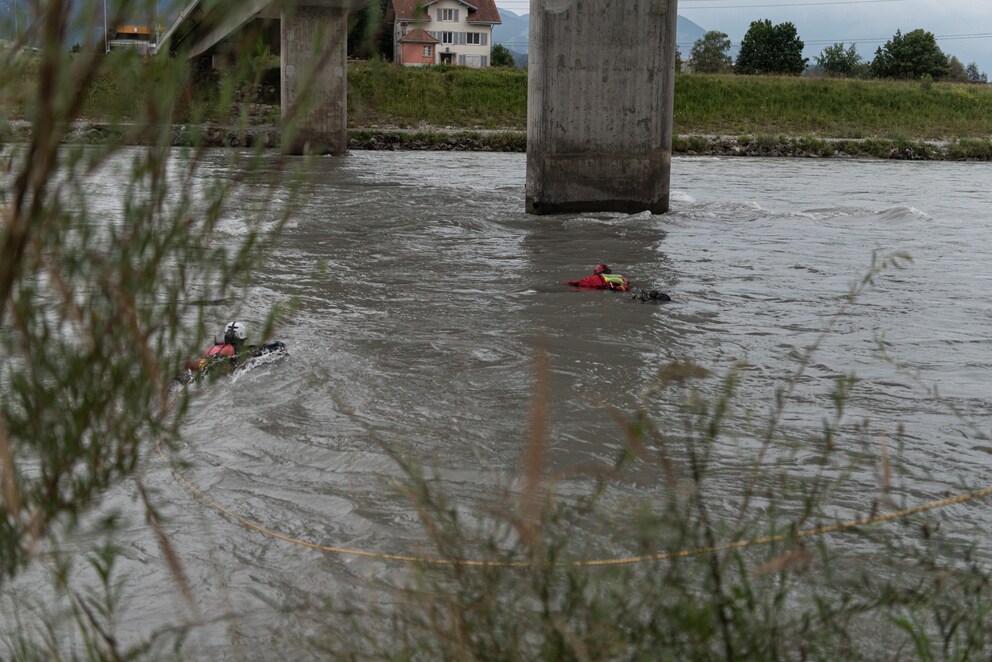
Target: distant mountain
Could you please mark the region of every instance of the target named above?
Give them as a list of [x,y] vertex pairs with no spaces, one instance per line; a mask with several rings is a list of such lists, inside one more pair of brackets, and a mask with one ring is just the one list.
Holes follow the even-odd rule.
[[499,9],[502,24],[494,26],[492,38],[494,44],[501,44],[514,54],[514,58],[518,61],[517,54],[526,55],[528,51],[529,15],[521,16],[507,10]]
[[705,35],[707,30],[692,21],[681,16],[677,16],[677,23],[676,42],[683,59],[687,59],[694,43]]
[[[503,23],[494,27],[493,32],[493,42],[504,46],[513,53],[519,67],[520,61],[516,54],[521,54],[525,56],[528,52],[529,15],[519,15],[511,11],[500,8],[499,12]],[[681,16],[677,16],[677,26],[676,41],[683,58],[687,58],[694,42],[703,37],[707,30],[692,21]]]
[[[702,39],[708,30],[681,16],[678,16],[677,25],[677,46],[683,60],[688,60],[690,56],[693,45],[697,40]],[[729,48],[728,55],[735,61],[739,53],[740,45],[735,43]]]
[[514,63],[515,67],[520,68],[527,68],[528,64],[528,56],[526,53],[522,53],[508,49],[507,49],[514,59]]

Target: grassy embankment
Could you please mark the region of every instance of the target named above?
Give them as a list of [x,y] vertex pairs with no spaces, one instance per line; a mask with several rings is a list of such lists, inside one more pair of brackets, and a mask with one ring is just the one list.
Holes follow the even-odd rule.
[[[845,155],[904,158],[992,159],[992,86],[946,83],[694,74],[676,77],[673,151],[677,153],[820,156]],[[523,70],[491,69],[481,70],[453,67],[408,68],[376,61],[350,63],[348,113],[353,148],[482,149],[524,151],[526,144],[527,73]],[[221,126],[241,123],[239,131],[216,134],[221,142],[235,143],[248,135],[269,142],[278,141],[278,89],[271,60],[260,63],[257,79],[268,83],[240,96],[246,100],[240,118],[222,118],[210,110],[222,95],[224,75],[192,83],[173,123],[188,125],[211,124]],[[83,115],[98,123],[113,118],[126,120],[144,106],[142,90],[133,84],[137,77],[131,64],[109,68],[109,72],[96,80]],[[13,120],[24,115],[24,98],[5,99],[0,111]],[[99,140],[103,127],[82,132],[81,139]],[[25,89],[30,89],[31,67],[25,67]],[[0,137],[13,131],[0,129]]]
[[[683,153],[801,154],[824,156],[843,154],[904,158],[992,158],[992,86],[894,81],[768,77],[681,74],[676,80],[673,150]],[[526,72],[519,70],[475,70],[456,68],[409,69],[380,63],[361,63],[350,66],[350,123],[358,140],[383,134],[382,127],[433,127],[418,134],[386,134],[388,141],[408,143],[436,139],[437,126],[452,130],[503,129],[512,132],[498,138],[522,149],[524,145],[512,142],[512,133],[526,130]]]

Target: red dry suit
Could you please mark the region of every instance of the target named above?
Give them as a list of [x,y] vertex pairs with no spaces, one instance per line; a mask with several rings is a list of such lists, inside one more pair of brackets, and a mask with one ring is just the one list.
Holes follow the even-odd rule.
[[613,274],[601,273],[585,277],[581,279],[566,281],[566,284],[577,287],[596,289],[605,289],[617,291],[630,291],[630,283],[625,277]]
[[232,344],[224,343],[219,343],[205,351],[203,356],[206,358],[234,357],[236,354],[234,346]]
[[224,358],[229,358],[233,359],[236,355],[235,347],[231,344],[227,343],[219,343],[207,349],[199,360],[187,362],[186,369],[195,371],[205,368],[214,362]]

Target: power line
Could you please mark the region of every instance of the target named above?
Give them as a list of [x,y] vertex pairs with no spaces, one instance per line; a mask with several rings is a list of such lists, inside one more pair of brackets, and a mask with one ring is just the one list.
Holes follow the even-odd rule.
[[[803,40],[805,45],[817,45],[841,43],[848,43],[852,44],[865,43],[882,43],[891,40],[892,36],[887,37],[871,38],[813,39]],[[934,35],[935,40],[991,39],[992,37],[992,32],[987,33],[956,34],[952,35]],[[529,44],[528,40],[506,40],[497,42],[506,45],[520,46]],[[690,46],[696,42],[682,41],[676,43],[680,46]],[[740,42],[730,42],[734,45],[740,45]]]
[[978,38],[992,38],[992,33],[977,33],[979,34],[951,35],[935,35],[935,39],[942,40],[940,39],[949,40],[963,39]]
[[[811,2],[796,2],[752,4],[740,5],[712,4],[704,6],[698,6],[693,3],[700,2],[713,3],[721,0],[680,0],[680,5],[692,4],[691,9],[715,9],[793,7],[806,7],[832,5],[853,5],[904,2],[909,0],[818,0]],[[503,7],[510,5],[529,8],[529,0],[504,0],[498,4]],[[725,0],[729,2],[740,2],[740,0]]]
[[[799,6],[829,4],[872,4],[884,2],[907,2],[912,0],[808,0],[804,1],[798,0],[787,0],[786,2],[776,3],[767,2],[764,6]],[[742,0],[680,0],[679,5],[692,4],[699,2],[711,3],[734,2],[739,2]],[[726,8],[731,8],[731,5],[720,4],[713,7]]]
[[[807,7],[837,5],[854,5],[904,2],[907,0],[826,0],[818,2],[803,2],[772,4],[723,5],[692,6],[690,10],[720,9],[743,8],[766,8]],[[714,0],[700,0],[711,2]],[[687,2],[691,0],[681,0]]]

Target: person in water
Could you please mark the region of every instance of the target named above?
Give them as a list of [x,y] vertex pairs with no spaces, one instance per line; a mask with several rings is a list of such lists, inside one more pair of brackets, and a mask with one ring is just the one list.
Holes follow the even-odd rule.
[[566,281],[567,285],[583,288],[611,290],[625,292],[630,290],[630,283],[625,277],[613,274],[609,266],[605,264],[600,264],[593,270],[593,275],[585,277],[581,279]]
[[224,333],[223,342],[217,342],[216,337],[212,346],[206,350],[198,360],[188,362],[185,366],[187,381],[206,374],[208,370],[218,367],[223,367],[227,370],[232,370],[243,364],[248,359],[266,354],[285,350],[285,344],[280,341],[265,343],[260,346],[248,344],[247,326],[243,322],[235,321],[227,324]]
[[655,290],[651,290],[650,292],[646,292],[642,289],[638,294],[633,295],[632,299],[644,303],[660,303],[673,301],[668,294]]

